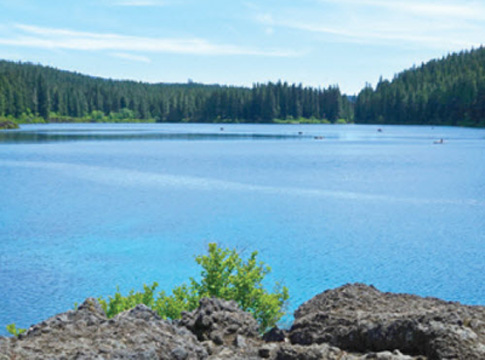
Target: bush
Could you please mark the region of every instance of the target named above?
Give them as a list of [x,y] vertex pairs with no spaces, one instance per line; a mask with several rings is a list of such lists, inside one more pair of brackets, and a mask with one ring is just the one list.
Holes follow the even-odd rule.
[[0,130],[6,130],[17,129],[19,128],[18,124],[6,118],[2,117],[0,117]]
[[158,286],[156,282],[151,286],[144,285],[143,292],[130,291],[127,296],[122,296],[118,289],[114,296],[107,299],[98,298],[108,317],[112,317],[118,313],[129,309],[140,303],[144,304],[156,311],[162,318],[176,319],[181,317],[181,311],[191,311],[197,308],[200,299],[204,297],[216,297],[228,300],[235,300],[242,309],[251,313],[259,322],[261,332],[273,326],[284,314],[284,306],[289,297],[287,288],[276,283],[274,292],[270,293],[263,287],[262,282],[265,276],[271,271],[270,267],[257,260],[257,251],[253,252],[245,262],[235,250],[219,248],[216,243],[210,243],[208,255],[197,256],[195,260],[202,268],[200,282],[190,277],[190,285],[184,284],[173,289],[170,296],[161,290],[156,297],[154,292]]
[[15,336],[17,336],[25,332],[27,330],[22,328],[17,328],[15,323],[13,323],[8,325],[7,324],[6,328],[9,333]]

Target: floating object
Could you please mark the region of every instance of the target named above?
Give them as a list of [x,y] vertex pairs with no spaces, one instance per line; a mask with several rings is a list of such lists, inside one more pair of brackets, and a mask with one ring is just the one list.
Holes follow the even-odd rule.
[[298,135],[302,135],[304,133],[300,131],[299,130]]
[[443,141],[445,140],[441,139],[437,141],[432,142],[435,144],[442,144],[445,142]]
[[382,130],[383,129],[379,128],[378,127],[377,132],[382,132]]
[[323,136],[315,136],[314,139],[319,140],[325,139],[325,137]]
[[222,127],[221,126],[220,131],[224,131],[224,128]]

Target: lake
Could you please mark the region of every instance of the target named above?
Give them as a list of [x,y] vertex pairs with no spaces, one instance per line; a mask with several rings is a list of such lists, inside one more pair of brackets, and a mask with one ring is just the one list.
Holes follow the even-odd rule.
[[[385,291],[406,292],[472,304],[485,304],[485,129],[380,126],[342,125],[138,124],[51,124],[24,126],[19,130],[0,133],[0,334],[5,334],[5,325],[14,322],[21,327],[27,327],[57,313],[70,309],[87,297],[113,294],[118,285],[123,292],[156,281],[167,291],[199,273],[193,255],[204,253],[210,241],[238,249],[247,255],[255,249],[272,270],[268,285],[278,280],[290,288],[289,312],[318,293],[348,282],[365,282]],[[443,137],[444,144],[433,144]]]

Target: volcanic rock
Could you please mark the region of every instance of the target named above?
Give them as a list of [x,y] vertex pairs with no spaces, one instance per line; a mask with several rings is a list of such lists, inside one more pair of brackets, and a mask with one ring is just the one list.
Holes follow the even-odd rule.
[[177,327],[162,319],[145,305],[139,305],[108,320],[98,302],[94,299],[87,299],[78,309],[65,312],[31,327],[23,334],[16,338],[6,338],[0,339],[0,359],[86,359],[169,359],[180,360],[203,359],[207,358],[207,352],[191,332],[184,328]]
[[296,312],[294,324],[289,331],[275,328],[262,337],[258,332],[258,324],[252,316],[238,308],[237,303],[218,299],[201,299],[199,308],[189,313],[183,313],[181,320],[173,322],[163,320],[154,312],[144,305],[139,305],[108,320],[96,299],[87,299],[78,309],[65,312],[31,327],[23,334],[17,337],[0,337],[0,360],[47,359],[100,359],[235,360],[269,359],[275,360],[384,360],[485,359],[485,306],[467,306],[456,303],[404,294],[383,293],[371,286],[354,284],[326,291],[300,306]]
[[481,306],[468,306],[455,302],[448,302],[433,298],[427,298],[406,294],[383,293],[372,286],[361,284],[352,284],[323,292],[299,307],[295,313],[295,321],[288,334],[292,343],[301,345],[322,344],[326,343],[347,351],[366,353],[370,352],[398,350],[404,354],[425,356],[431,360],[438,359],[485,359],[485,308]]

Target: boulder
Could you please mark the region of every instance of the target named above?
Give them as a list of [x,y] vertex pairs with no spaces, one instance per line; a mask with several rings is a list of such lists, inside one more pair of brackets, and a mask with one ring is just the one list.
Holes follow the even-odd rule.
[[275,328],[262,337],[258,334],[258,324],[252,316],[238,308],[236,302],[217,299],[201,299],[199,308],[191,312],[183,313],[181,320],[174,322],[165,321],[145,305],[139,305],[108,320],[103,310],[95,299],[87,299],[78,309],[65,312],[31,327],[23,334],[17,337],[0,337],[0,360],[23,359],[98,359],[243,360],[267,359],[272,360],[370,360],[485,359],[485,307],[463,305],[431,298],[424,298],[412,295],[383,293],[371,286],[354,284],[326,291],[300,306],[296,312],[294,324],[289,331]]
[[200,300],[199,308],[191,312],[183,312],[179,325],[184,326],[195,334],[199,341],[211,340],[218,345],[235,345],[240,344],[243,340],[238,335],[248,338],[259,338],[258,328],[258,324],[252,315],[240,309],[236,302],[223,300],[215,298],[204,298]]
[[195,334],[198,340],[203,342],[212,360],[226,359],[237,360],[261,359],[258,353],[259,347],[262,343],[258,331],[258,324],[252,315],[240,309],[236,302],[223,300],[214,298],[204,298],[200,300],[199,308],[191,312],[187,312],[183,313],[179,325],[185,327]]
[[180,360],[203,359],[207,358],[207,352],[191,332],[184,328],[180,328],[162,319],[155,313],[144,305],[138,305],[134,308],[119,314],[111,319],[107,319],[101,307],[95,299],[87,299],[78,309],[59,314],[49,319],[31,327],[23,334],[16,338],[4,338],[0,340],[0,353],[7,359],[138,359],[169,359]]
[[271,329],[263,335],[263,340],[266,342],[284,342],[286,339],[286,335],[287,335],[285,330],[281,329],[276,326]]
[[456,302],[448,302],[433,298],[427,298],[406,294],[382,293],[374,287],[361,284],[349,284],[338,288],[321,293],[299,307],[295,313],[295,321],[289,332],[289,338],[293,344],[308,345],[326,343],[344,350],[364,353],[368,352],[391,351],[397,350],[405,354],[417,356],[425,356],[431,359],[485,359],[485,306],[466,306]]

